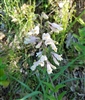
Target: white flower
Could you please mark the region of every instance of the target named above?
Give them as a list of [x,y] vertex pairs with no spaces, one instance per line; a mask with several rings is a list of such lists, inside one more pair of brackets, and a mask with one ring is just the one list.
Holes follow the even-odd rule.
[[39,60],[39,64],[42,68],[44,65],[44,61],[43,60]]
[[55,69],[57,68],[48,61],[46,61],[47,65],[47,73],[50,74],[51,74],[53,69]]
[[[53,69],[56,69],[56,67],[49,62],[46,55],[42,55],[42,52],[40,52],[38,53],[42,56],[37,56],[41,58],[37,61],[35,62],[34,62],[32,66],[31,65],[31,70],[34,71],[39,64],[42,68],[45,64],[46,61],[47,67],[46,65],[47,68],[47,73],[50,74],[51,74]],[[38,54],[37,53],[37,55],[38,55]]]
[[35,62],[34,62],[32,67],[31,65],[31,70],[34,71],[39,64],[38,62],[39,61]]
[[47,60],[47,56],[46,55],[42,55],[40,59],[42,61],[46,61]]
[[33,36],[34,34],[38,35],[39,33],[39,25],[38,25],[33,29],[32,30]]
[[53,52],[51,52],[53,60],[55,63],[55,64],[59,66],[59,64],[58,59],[60,61],[64,59],[61,57],[63,55],[59,55]]
[[55,64],[59,66],[59,63],[56,58],[52,55],[53,59],[53,60],[55,63]]
[[36,48],[40,48],[41,44],[42,46],[42,41],[40,41],[36,46]]
[[51,45],[51,47],[56,53],[57,51],[56,45],[55,45],[53,40],[51,39],[49,39],[45,41],[45,45],[48,46],[46,45]]
[[50,63],[52,69],[56,69],[56,67]]
[[63,55],[59,55],[53,52],[50,53],[53,55],[55,58],[58,58],[56,59],[60,61],[64,59],[61,57]]
[[50,34],[48,33],[43,33],[42,38],[42,40],[45,40],[50,39]]
[[51,63],[47,62],[47,73],[50,74],[52,73],[52,69],[50,64]]
[[45,39],[45,44],[46,46],[49,45],[53,44],[54,42],[51,38],[46,40]]
[[42,55],[39,60],[38,63],[39,61],[39,66],[40,64],[43,68],[44,64],[44,61],[48,60],[47,59],[46,55]]
[[63,55],[59,55],[53,52],[51,52],[53,60],[55,63],[56,64],[59,66],[59,62],[56,60],[59,60],[60,61],[64,59],[61,57]]
[[52,43],[51,46],[54,51],[57,52],[57,49],[54,43]]
[[42,55],[39,60],[33,63],[33,66],[31,66],[31,70],[34,71],[38,65],[42,66],[43,68],[44,64],[44,63],[47,59],[46,55]]
[[42,11],[41,17],[45,19],[48,19],[48,16],[43,12]]
[[61,25],[54,23],[48,22],[50,26],[51,30],[52,28],[52,31],[56,32],[64,30],[63,29],[61,26]]
[[36,57],[41,57],[42,55],[42,51],[41,51],[37,53],[36,52]]
[[28,43],[35,44],[39,39],[39,37],[33,36],[29,36],[29,37],[24,39],[24,44],[30,44]]
[[56,52],[57,52],[57,49],[55,44],[54,43],[55,41],[51,39],[50,34],[48,33],[43,33],[42,38],[42,40],[45,40],[45,44],[46,46],[51,45],[52,49]]
[[36,27],[26,34],[26,36],[33,35],[38,35],[39,33],[39,25],[36,26]]

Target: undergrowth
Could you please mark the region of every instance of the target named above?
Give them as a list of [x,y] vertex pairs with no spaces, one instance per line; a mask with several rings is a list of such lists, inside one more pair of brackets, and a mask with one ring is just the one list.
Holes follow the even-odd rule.
[[[81,14],[77,17],[75,16],[76,10],[75,12],[76,3],[72,4],[69,0],[60,0],[62,1],[56,0],[12,0],[14,1],[8,0],[1,0],[0,3],[0,21],[1,19],[0,26],[0,99],[5,100],[76,100],[76,99],[80,100],[84,100],[85,98],[85,67],[84,69],[85,63],[85,23],[81,17],[85,14],[85,11],[81,12]],[[74,33],[73,26],[74,28],[75,23],[79,23],[81,27],[75,27],[78,29],[78,33]]]

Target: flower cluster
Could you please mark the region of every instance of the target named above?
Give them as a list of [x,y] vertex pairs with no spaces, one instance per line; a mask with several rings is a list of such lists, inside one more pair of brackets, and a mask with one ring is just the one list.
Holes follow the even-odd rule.
[[[46,65],[48,66],[46,66],[47,68],[47,73],[50,74],[52,73],[52,69],[56,69],[56,67],[49,62],[46,55],[41,55],[40,59],[32,64],[34,65],[32,67],[31,65],[31,70],[34,71],[39,64],[41,67],[42,67]],[[45,65],[45,63],[46,63],[46,64]]]
[[26,38],[24,40],[24,44],[30,44],[28,43],[35,44],[40,38],[33,35],[38,35],[39,33],[39,26],[36,26],[36,27],[26,34]]
[[[59,55],[55,52],[57,52],[57,48],[55,44],[56,40],[55,42],[51,37],[50,32],[45,33],[41,33],[41,36],[40,33],[40,29],[38,24],[36,27],[35,25],[35,29],[34,27],[30,32],[27,33],[25,38],[24,39],[24,44],[30,44],[34,45],[37,50],[37,48],[40,49],[38,53],[37,52],[36,56],[38,59],[39,60],[35,61],[31,67],[32,72],[33,71],[37,69],[36,68],[37,66],[46,67],[48,75],[49,74],[51,74],[54,68],[55,69],[56,69],[56,65],[55,67],[54,65],[49,62],[51,61],[49,61],[45,51],[46,48],[48,48],[49,45],[52,49],[51,52],[49,52],[52,57],[55,64],[58,65],[59,65],[59,61],[63,60],[62,57],[62,55]],[[62,31],[64,29],[61,27],[62,26],[55,23],[48,22],[49,26],[52,30],[54,32]],[[42,13],[43,16],[41,17],[44,18],[46,16],[45,13]],[[47,17],[46,19],[48,19]],[[44,46],[45,48],[43,48]]]
[[[40,52],[35,56],[38,56],[40,59],[38,61],[34,62],[32,66],[31,65],[31,69],[33,72],[36,68],[36,67],[40,65],[42,67],[46,66],[47,68],[47,73],[50,74],[51,74],[53,69],[57,69],[56,68],[53,64],[50,63],[46,55],[42,55],[42,52]],[[53,52],[51,52],[52,54],[53,59],[56,64],[59,65],[59,62],[57,60],[61,61],[62,60],[63,60],[61,56],[62,55],[59,55]]]

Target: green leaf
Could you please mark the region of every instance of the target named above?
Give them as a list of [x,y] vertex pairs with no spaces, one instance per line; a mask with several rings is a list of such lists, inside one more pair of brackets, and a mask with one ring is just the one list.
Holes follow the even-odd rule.
[[3,69],[7,66],[4,64],[0,64],[0,70],[2,68]]
[[54,90],[54,89],[51,83],[43,82],[41,83],[44,83],[49,89]]
[[85,27],[81,29],[79,29],[79,31],[80,37],[81,37],[85,38]]
[[5,86],[3,87],[7,87],[9,85],[9,81],[0,81],[0,85]]
[[7,76],[5,74],[1,76],[0,77],[0,81],[2,81],[6,80]]
[[62,100],[63,97],[66,93],[66,91],[62,92],[58,97],[58,100]]
[[75,34],[73,34],[74,37],[78,39],[79,39],[79,36]]
[[31,91],[32,93],[32,89],[28,86],[22,82],[20,81],[16,78],[10,75],[9,75],[11,78],[15,80],[27,89]]
[[58,92],[59,89],[65,87],[65,85],[61,84],[59,84],[55,87],[54,92]]
[[46,95],[47,99],[48,100],[56,100],[56,98],[55,97],[51,95],[50,97],[50,95]]
[[79,45],[80,44],[74,43],[75,49],[79,52],[83,51],[82,50]]
[[21,99],[17,99],[20,100],[25,100],[30,97],[36,96],[37,95],[42,93],[40,91],[36,91],[34,92],[33,92],[25,96]]
[[85,46],[80,44],[78,44],[77,46],[76,44],[76,49],[80,51],[84,54],[85,54]]
[[0,57],[0,66],[2,63],[2,59]]
[[0,69],[0,77],[4,75],[4,70],[2,69]]

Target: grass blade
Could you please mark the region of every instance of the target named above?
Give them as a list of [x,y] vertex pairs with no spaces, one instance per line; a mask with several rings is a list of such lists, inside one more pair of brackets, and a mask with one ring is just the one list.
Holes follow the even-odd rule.
[[25,96],[21,99],[17,99],[20,100],[25,100],[30,97],[40,94],[42,93],[40,91],[36,91],[34,92],[33,92]]
[[10,75],[9,75],[11,78],[15,80],[27,89],[31,91],[32,92],[34,90],[30,89],[30,87],[25,84],[24,83],[20,81],[16,78]]

